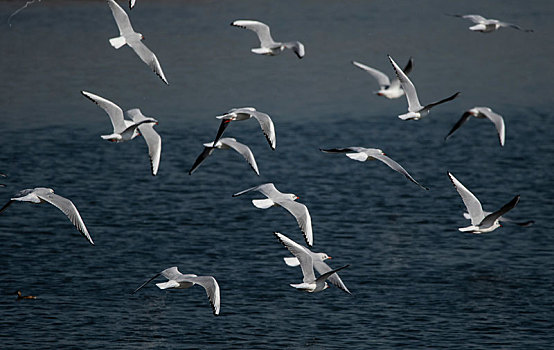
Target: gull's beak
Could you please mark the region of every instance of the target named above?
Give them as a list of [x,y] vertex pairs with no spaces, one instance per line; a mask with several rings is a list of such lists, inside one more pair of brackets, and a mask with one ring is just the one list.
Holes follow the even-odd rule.
[[332,257],[330,256],[328,256],[328,259],[332,259]]

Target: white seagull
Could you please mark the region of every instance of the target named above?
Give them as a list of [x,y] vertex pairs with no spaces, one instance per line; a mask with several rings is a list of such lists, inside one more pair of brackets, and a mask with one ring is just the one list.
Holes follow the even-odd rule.
[[136,1],[137,0],[129,0],[129,6],[131,10],[135,5]]
[[117,105],[111,101],[86,91],[80,91],[83,95],[95,103],[107,113],[112,123],[113,129],[113,133],[109,135],[101,135],[101,138],[113,142],[123,142],[131,140],[140,134],[136,129],[147,123],[153,123],[157,124],[157,120],[152,118],[145,118],[136,122],[125,120],[122,109]]
[[222,121],[218,130],[214,143],[217,143],[225,130],[231,121],[240,121],[254,118],[258,121],[263,132],[271,148],[275,151],[276,145],[276,141],[275,128],[273,122],[268,114],[258,111],[252,107],[244,107],[240,108],[234,108],[230,110],[224,115],[216,116],[217,119],[221,119]]
[[168,279],[168,282],[158,283],[155,285],[161,289],[184,289],[189,288],[196,284],[202,286],[206,291],[209,300],[213,310],[214,315],[219,315],[220,311],[220,289],[216,279],[212,276],[198,276],[194,274],[183,274],[179,272],[177,267],[171,267],[160,272],[144,283],[133,292],[133,294],[141,289],[150,282],[161,275]]
[[275,206],[281,206],[296,218],[297,222],[303,233],[306,242],[309,246],[313,246],[313,235],[311,217],[307,208],[304,204],[294,201],[299,198],[297,195],[290,193],[282,193],[276,189],[273,183],[267,183],[247,189],[234,194],[231,196],[236,197],[251,191],[257,191],[265,195],[268,199],[259,199],[251,200],[254,206],[261,209],[266,209]]
[[[161,138],[157,132],[153,129],[154,123],[148,122],[154,118],[145,117],[138,108],[137,108],[126,111],[127,115],[130,116],[134,123],[139,125],[138,129],[146,142],[148,147],[151,164],[152,175],[156,176],[159,166],[161,154],[161,147],[162,145]],[[155,125],[159,124],[156,121]]]
[[33,189],[25,189],[18,192],[0,209],[0,213],[4,212],[14,201],[24,202],[28,202],[36,204],[45,203],[50,203],[64,213],[87,240],[90,244],[95,245],[78,211],[73,202],[66,198],[55,194],[51,188],[38,187]]
[[469,30],[474,31],[485,33],[489,33],[497,30],[503,27],[509,27],[527,32],[533,32],[533,29],[524,29],[514,24],[509,23],[500,21],[495,19],[487,19],[479,15],[470,14],[468,15],[450,15],[452,16],[467,19],[476,24],[470,27],[469,26]]
[[[402,88],[399,78],[395,78],[391,81],[387,75],[380,71],[376,69],[355,61],[352,61],[353,64],[373,76],[377,81],[379,85],[379,90],[374,93],[380,96],[383,96],[389,99],[395,99],[400,97],[404,95],[404,91]],[[411,57],[403,70],[406,75],[410,73],[413,67],[413,60]]]
[[518,195],[500,209],[491,213],[484,212],[478,199],[449,172],[448,173],[449,178],[460,195],[469,214],[471,221],[471,226],[459,228],[460,231],[465,232],[469,232],[478,234],[490,232],[501,226],[499,221],[503,215],[515,207],[519,200],[520,196]]
[[417,120],[429,114],[431,108],[435,106],[452,100],[458,96],[459,92],[456,93],[449,97],[439,101],[423,106],[420,104],[415,87],[404,72],[402,71],[390,55],[388,57],[395,71],[405,93],[407,99],[408,105],[408,113],[397,116],[401,119],[405,120],[412,119]]
[[108,0],[108,3],[112,12],[120,33],[119,37],[109,39],[110,44],[115,48],[118,49],[126,44],[130,46],[141,59],[145,63],[167,84],[169,84],[163,72],[160,64],[155,54],[146,46],[140,41],[145,38],[141,33],[137,33],[133,29],[127,14],[114,0]]
[[328,271],[322,274],[317,278],[315,277],[314,268],[314,261],[311,255],[306,250],[302,249],[303,247],[297,244],[280,233],[274,232],[276,236],[281,242],[298,260],[302,270],[303,276],[303,283],[299,284],[291,284],[289,285],[299,290],[311,293],[320,292],[328,288],[329,287],[326,281],[328,279],[334,274],[343,269],[351,265],[346,265],[336,269]]
[[421,188],[426,190],[430,189],[426,187],[417,182],[402,166],[387,156],[385,154],[382,150],[373,148],[353,147],[347,147],[345,148],[319,149],[323,152],[328,153],[344,153],[351,159],[363,162],[371,160],[378,160],[384,163],[392,169],[402,174],[409,180],[421,187]]
[[495,126],[499,137],[500,145],[504,147],[505,139],[505,124],[502,116],[494,112],[488,107],[474,107],[464,112],[462,116],[458,121],[453,127],[445,138],[445,140],[461,126],[472,116],[479,118],[486,118],[490,120]]
[[297,56],[301,59],[305,54],[304,46],[300,41],[288,42],[276,42],[272,39],[269,26],[261,22],[253,20],[236,20],[230,24],[234,26],[248,29],[256,33],[260,42],[260,48],[252,48],[251,51],[257,54],[274,56],[279,54],[285,49],[292,49]]
[[[302,256],[303,261],[309,260],[307,256],[312,260],[312,274],[314,267],[321,275],[333,271],[324,261],[332,258],[325,253],[315,253],[305,247],[300,245],[284,235],[275,231],[274,234],[279,240],[295,257],[285,257],[284,260],[287,265],[292,267],[301,266],[304,271],[304,266],[302,266],[300,260],[297,256]],[[336,272],[328,277],[329,282],[350,295],[351,293]]]
[[248,163],[257,175],[259,176],[259,171],[253,154],[249,147],[237,141],[233,138],[222,138],[216,142],[215,147],[213,142],[208,143],[204,143],[204,149],[202,153],[198,156],[189,172],[190,176],[197,169],[206,158],[212,154],[215,149],[229,149],[231,148],[243,156]]

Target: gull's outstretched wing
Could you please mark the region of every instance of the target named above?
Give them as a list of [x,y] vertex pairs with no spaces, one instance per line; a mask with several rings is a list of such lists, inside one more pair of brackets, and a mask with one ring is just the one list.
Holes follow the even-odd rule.
[[292,49],[299,59],[303,58],[305,54],[305,50],[304,46],[301,42],[297,41],[293,41],[295,42],[287,42],[283,43],[284,46],[289,49]]
[[[337,273],[335,273],[328,277],[328,281],[334,285],[338,288],[349,294],[352,294],[345,285]],[[332,270],[325,262],[316,260],[313,263],[314,267],[320,274],[324,274]]]
[[296,202],[292,200],[276,200],[275,202],[281,206],[285,209],[295,217],[300,228],[303,233],[306,242],[309,246],[313,246],[313,233],[311,219],[308,209],[304,204]]
[[121,36],[126,36],[130,34],[134,33],[130,20],[126,12],[113,0],[108,0],[108,3],[119,30]]
[[303,247],[289,238],[282,234],[274,231],[274,234],[283,245],[297,258],[300,263],[303,275],[303,283],[310,283],[316,280],[313,268],[313,260],[308,251]]
[[476,107],[476,108],[481,116],[485,117],[491,121],[495,125],[499,138],[501,146],[504,146],[505,140],[505,126],[504,121],[502,116],[494,112],[488,107]]
[[213,147],[204,147],[203,151],[202,152],[196,159],[193,165],[189,171],[189,175],[193,175],[192,174],[202,163],[208,156],[212,154],[215,148]]
[[205,289],[213,311],[214,315],[219,315],[220,311],[220,289],[218,283],[214,277],[210,276],[194,276],[186,275],[178,280],[181,281],[191,282],[197,284],[201,286]]
[[460,182],[449,172],[447,172],[450,179],[457,191],[459,193],[470,216],[471,221],[472,225],[477,226],[482,222],[485,217],[481,204],[477,198]]
[[161,66],[155,54],[145,45],[140,41],[132,41],[134,42],[128,43],[145,64],[146,64],[150,67],[152,71],[156,73],[162,80],[165,84],[169,85],[169,84],[164,74]]
[[275,128],[272,120],[268,114],[262,112],[256,111],[249,111],[248,113],[258,121],[263,132],[271,148],[275,151],[276,145],[276,141]]
[[466,122],[472,114],[470,112],[466,111],[462,116],[452,128],[449,133],[445,136],[444,140],[446,141],[451,134],[452,134]]
[[368,155],[384,163],[392,169],[404,175],[408,179],[422,188],[423,189],[428,190],[430,189],[426,187],[417,182],[401,165],[387,156],[379,152],[368,149],[366,152]]
[[[145,123],[138,126],[138,128],[146,143],[148,147],[151,164],[152,175],[156,175],[158,171],[160,161],[161,153],[161,148],[162,144],[160,135],[155,131],[153,127],[153,123]],[[127,113],[136,124],[140,122],[148,119],[141,113],[140,109],[137,108],[127,111]]]
[[490,226],[500,217],[512,209],[516,206],[521,196],[517,195],[511,201],[506,204],[500,209],[486,216],[479,224],[479,226],[483,226],[486,227]]
[[95,245],[78,211],[73,202],[66,198],[53,193],[44,194],[36,193],[37,197],[53,205],[63,212],[70,220],[74,225],[88,241],[90,244]]
[[392,65],[401,84],[406,96],[408,104],[408,111],[413,112],[418,112],[423,109],[419,101],[416,90],[414,85],[404,72],[400,68],[392,58],[389,54],[388,57]]
[[117,105],[111,101],[99,96],[86,91],[80,91],[84,96],[96,104],[106,112],[110,118],[113,127],[114,133],[122,133],[126,128],[124,121],[124,117],[122,109]]
[[232,138],[223,138],[219,140],[223,144],[233,149],[237,152],[242,155],[258,176],[259,176],[259,172],[257,164],[251,149],[247,146],[239,142]]
[[145,282],[135,290],[131,293],[133,294],[137,292],[145,286],[150,282],[161,275],[161,273],[158,273],[151,278]]
[[380,87],[382,88],[390,86],[391,84],[390,80],[388,76],[382,72],[374,68],[365,65],[356,61],[352,61],[353,64],[359,68],[365,71],[374,77],[377,81]]
[[262,47],[266,47],[271,48],[277,45],[272,38],[270,32],[270,28],[265,24],[261,22],[252,20],[237,20],[231,23],[232,27],[233,26],[244,28],[255,32],[257,35]]

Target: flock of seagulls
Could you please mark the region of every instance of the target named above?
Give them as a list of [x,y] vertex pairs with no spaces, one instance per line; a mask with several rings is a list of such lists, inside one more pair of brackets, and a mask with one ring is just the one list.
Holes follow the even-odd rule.
[[[82,95],[96,104],[108,114],[113,128],[112,134],[102,135],[102,139],[112,142],[129,142],[141,135],[148,147],[152,176],[158,173],[161,155],[161,138],[154,128],[158,123],[157,119],[143,115],[139,108],[133,108],[125,112],[112,101],[86,91],[81,91]],[[274,232],[275,237],[294,257],[284,257],[285,264],[292,267],[300,266],[303,276],[302,283],[290,284],[295,289],[311,293],[320,292],[330,287],[328,282],[346,293],[351,293],[337,272],[347,268],[349,264],[333,269],[325,262],[332,258],[325,253],[315,253],[279,232]],[[249,147],[230,137],[222,137],[231,122],[242,121],[253,118],[257,120],[272,151],[276,148],[275,126],[269,115],[252,107],[232,108],[223,115],[216,116],[221,122],[213,141],[203,144],[204,148],[189,170],[190,175],[217,149],[233,149],[245,159],[256,175],[260,174],[254,155]],[[392,79],[380,71],[355,61],[354,65],[372,75],[378,81],[379,89],[376,94],[392,100],[405,95],[408,103],[408,112],[397,116],[403,120],[417,120],[429,114],[431,108],[455,99],[459,92],[436,102],[425,105],[420,104],[415,87],[408,75],[413,68],[413,59],[410,58],[404,69],[400,68],[392,57],[387,56],[397,76]],[[282,193],[271,183],[266,183],[237,192],[231,196],[236,197],[257,191],[267,198],[251,200],[256,208],[263,209],[278,206],[288,211],[296,220],[307,245],[313,247],[314,237],[310,213],[307,206],[297,201],[299,197],[292,193]],[[448,172],[448,177],[461,197],[468,212],[463,215],[472,221],[470,226],[459,228],[460,231],[478,234],[490,232],[501,226],[500,221],[512,221],[503,216],[515,207],[520,199],[519,194],[495,212],[485,212],[479,201],[461,182]],[[127,44],[165,83],[169,83],[155,54],[142,43],[143,35],[134,31],[127,13],[113,0],[107,1],[119,30],[119,36],[109,39],[109,43],[117,50]],[[71,200],[56,194],[49,188],[38,187],[17,192],[0,210],[2,214],[13,202],[48,203],[61,210],[90,244],[94,243],[76,207]],[[221,300],[219,284],[213,276],[198,276],[194,274],[183,274],[174,266],[161,271],[138,287],[133,294],[161,275],[169,281],[155,284],[160,289],[185,289],[198,284],[205,289],[214,314],[219,316]],[[235,20],[230,25],[255,31],[261,46],[250,50],[255,54],[274,56],[289,48],[301,59],[305,54],[305,47],[300,41],[276,42],[271,36],[269,26],[261,22],[253,20]],[[379,160],[424,190],[429,190],[417,181],[399,164],[377,148],[344,147],[340,148],[319,148],[324,153],[343,153],[351,159],[359,161]],[[449,137],[472,116],[489,119],[496,127],[502,147],[505,142],[505,125],[502,116],[485,107],[474,107],[465,112],[445,138]],[[454,15],[477,23],[469,30],[489,33],[502,27],[521,28],[512,24],[484,18],[477,15]],[[532,221],[514,222],[521,226],[530,226]],[[129,0],[130,10],[136,5],[136,0]],[[23,296],[18,291],[18,299],[35,298]]]

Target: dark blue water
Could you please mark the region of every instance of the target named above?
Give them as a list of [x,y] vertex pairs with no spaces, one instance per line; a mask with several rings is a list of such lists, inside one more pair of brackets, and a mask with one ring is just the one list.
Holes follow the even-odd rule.
[[[5,202],[19,189],[46,186],[75,201],[96,245],[90,246],[55,207],[15,203],[0,216],[0,342],[2,349],[75,348],[100,349],[243,349],[494,348],[545,349],[553,344],[554,292],[553,184],[554,153],[552,104],[554,7],[551,1],[469,1],[446,4],[442,1],[138,1],[130,19],[160,60],[170,84],[166,86],[126,47],[116,51],[107,42],[118,33],[105,1],[42,1],[13,16],[11,29],[5,21],[23,2],[0,1],[2,62],[0,93],[0,171],[8,174],[0,199]],[[260,196],[230,197],[234,192],[269,181],[285,192],[295,192],[311,211],[316,251],[329,253],[332,267],[352,264],[340,274],[353,295],[332,288],[317,294],[299,293],[287,284],[301,282],[301,270],[287,267],[281,259],[288,254],[271,233],[277,230],[302,243],[301,234],[293,218],[280,208],[257,210],[249,201]],[[112,128],[105,113],[79,93],[85,89],[114,101],[125,109],[136,107],[161,121],[156,128],[164,139],[159,175],[152,178],[144,141],[114,144],[99,139]],[[377,83],[349,63],[354,59],[392,74],[386,53],[402,64],[412,55],[416,64],[411,75],[424,104],[461,91],[460,98],[436,108],[425,120],[405,122],[395,117],[407,111],[404,98],[390,101],[373,95]],[[262,174],[258,178],[236,152],[217,151],[190,177],[187,172],[205,143],[212,140],[219,124],[214,116],[241,106],[253,106],[272,115],[276,126],[277,150],[272,152],[254,120],[230,125],[226,134],[251,146]],[[519,193],[522,199],[509,216],[537,222],[527,229],[508,224],[487,235],[463,234],[456,229],[466,225],[463,203],[445,172],[450,171],[481,199],[485,210],[495,210]],[[221,287],[221,316],[214,318],[202,287],[165,292],[151,285],[132,296],[131,292],[152,275],[172,265],[184,272],[215,276]],[[231,20],[255,18],[271,25],[275,40],[301,40],[306,46],[306,57],[299,61],[291,51],[276,57],[257,56],[248,51],[257,44],[253,33],[229,26]],[[430,190],[425,192],[379,162],[356,163],[343,155],[321,154],[319,147],[376,146],[396,160]],[[506,120],[506,145],[501,149],[492,123],[473,118],[444,144],[443,138],[466,108],[488,105]],[[491,34],[471,33],[467,22],[444,13],[477,13],[535,29],[533,34],[506,28]],[[18,289],[39,299],[16,302],[14,292]]]

